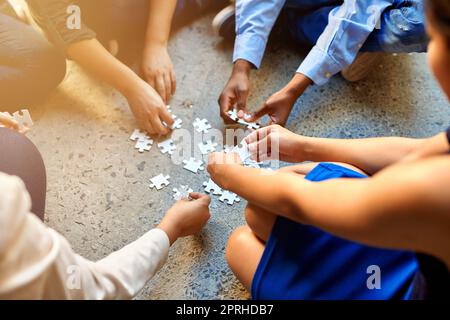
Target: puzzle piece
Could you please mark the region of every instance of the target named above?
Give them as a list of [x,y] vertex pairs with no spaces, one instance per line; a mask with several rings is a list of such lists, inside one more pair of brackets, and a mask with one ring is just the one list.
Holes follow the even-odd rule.
[[182,185],[178,188],[174,188],[173,191],[174,193],[173,198],[177,201],[184,199],[188,199],[190,198],[189,196],[193,191],[192,189],[187,186],[183,185]]
[[204,162],[200,160],[196,160],[196,159],[191,157],[189,160],[184,160],[183,163],[185,164],[184,169],[185,169],[192,172],[197,174],[199,170],[204,170],[203,163]]
[[175,120],[173,125],[172,125],[171,129],[181,129],[183,121],[180,119],[178,118],[177,120],[176,116],[174,116],[174,120]]
[[251,159],[247,159],[244,163],[245,166],[247,167],[259,169],[261,168],[260,164],[262,164],[256,161]]
[[169,181],[170,177],[169,175],[165,176],[163,174],[159,174],[161,175],[156,176],[151,179],[150,180],[151,184],[150,185],[149,184],[150,188],[155,188],[158,190],[160,190],[169,185],[170,183]]
[[232,205],[236,202],[240,202],[240,201],[239,197],[235,194],[229,191],[225,190],[222,195],[219,199],[221,202],[225,203],[225,201],[228,205]]
[[205,192],[215,195],[221,195],[223,194],[223,190],[213,181],[210,178],[208,182],[204,182],[203,184]]
[[231,152],[237,153],[239,156],[242,162],[245,163],[251,156],[250,152],[249,151],[247,142],[244,140],[242,140],[241,144],[231,149]]
[[130,140],[135,141],[145,141],[150,139],[150,138],[147,134],[147,133],[142,131],[138,129],[135,129],[133,133],[130,138]]
[[198,144],[198,146],[202,154],[202,155],[206,155],[212,152],[215,152],[218,145],[217,143],[213,143],[212,140],[209,140],[204,143],[203,142]]
[[224,145],[224,151],[225,153],[229,153],[233,151],[234,147],[235,146],[232,146]]
[[229,118],[236,122],[247,127],[248,129],[252,129],[255,130],[260,128],[261,126],[259,123],[255,122],[248,122],[243,119],[238,118],[238,114],[237,109],[233,109],[232,111],[228,111]]
[[168,154],[172,155],[176,148],[172,139],[168,139],[157,144],[160,150],[163,154]]
[[228,111],[228,114],[230,118],[234,121],[236,121],[240,118],[238,118],[237,110],[236,108],[230,111]]
[[20,131],[21,130],[25,128],[31,128],[33,125],[34,124],[31,118],[29,111],[27,109],[23,109],[21,110],[16,112],[11,116],[18,122],[19,126]]
[[212,127],[209,123],[207,119],[202,119],[196,118],[193,124],[193,125],[197,132],[202,133],[207,133]]
[[151,148],[153,144],[153,140],[149,139],[146,139],[142,141],[140,140],[138,140],[135,146],[136,150],[137,148],[139,152],[142,153],[145,151],[150,151]]

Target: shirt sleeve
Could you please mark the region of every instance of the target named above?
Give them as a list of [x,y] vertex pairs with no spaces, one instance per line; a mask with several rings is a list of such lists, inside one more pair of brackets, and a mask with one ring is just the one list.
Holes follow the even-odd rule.
[[239,59],[243,59],[253,64],[256,68],[260,67],[270,33],[286,1],[287,0],[260,0],[256,1],[246,0],[236,0],[236,35],[234,52],[233,57],[233,62]]
[[[65,53],[67,47],[76,42],[84,40],[92,39],[96,37],[96,33],[92,30],[82,23],[81,24],[79,29],[71,29],[67,27],[67,22],[71,13],[68,13],[68,6],[73,5],[73,1],[67,0],[27,0],[27,2],[33,17],[37,24],[43,29],[49,40],[62,51]],[[83,16],[81,11],[81,22]]]
[[316,85],[323,85],[334,75],[341,71],[352,63],[366,40],[371,33],[379,24],[381,15],[386,8],[393,4],[393,0],[345,0],[343,4],[330,12],[328,24],[315,45],[299,67],[297,72],[305,75],[311,79]]
[[153,229],[137,240],[97,262],[93,262],[78,255],[73,251],[68,242],[62,235],[44,225],[37,217],[30,213],[31,201],[23,183],[19,178],[13,177],[0,173],[0,299],[126,299],[134,297],[163,265],[167,258],[170,245],[168,237],[161,229]]

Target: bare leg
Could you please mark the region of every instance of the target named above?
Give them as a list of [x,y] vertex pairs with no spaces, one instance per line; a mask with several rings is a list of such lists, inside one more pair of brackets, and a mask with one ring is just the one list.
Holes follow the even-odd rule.
[[231,269],[240,282],[244,285],[247,290],[250,291],[252,281],[260,260],[264,251],[264,244],[259,240],[248,226],[243,226],[235,230],[229,238],[226,249],[226,259]]
[[[233,232],[229,239],[226,250],[226,259],[231,269],[240,282],[250,291],[253,278],[264,251],[265,244],[268,240],[277,217],[276,214],[268,211],[251,203],[249,203],[245,211],[245,215],[247,226],[240,227]],[[313,169],[317,166],[317,162],[291,166],[280,169],[280,171],[296,174],[302,179]],[[337,164],[362,173],[361,170],[350,165],[338,163]]]
[[38,216],[43,221],[44,215],[46,195],[46,172],[42,157],[32,142],[23,135],[9,129],[0,128],[0,171],[10,175],[14,175],[20,177],[24,182],[32,200],[32,212]]

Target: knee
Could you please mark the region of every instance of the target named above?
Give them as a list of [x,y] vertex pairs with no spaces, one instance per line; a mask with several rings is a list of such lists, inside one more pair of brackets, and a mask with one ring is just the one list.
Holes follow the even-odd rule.
[[248,238],[253,236],[252,232],[248,226],[243,226],[236,229],[230,236],[227,243],[226,250],[226,260],[231,269],[235,272],[235,267],[239,261],[239,255],[240,251],[245,246],[248,241]]
[[38,75],[41,81],[35,83],[40,83],[44,87],[43,90],[51,90],[57,87],[61,83],[65,76],[66,72],[66,60],[62,52],[54,46],[46,41],[46,42],[38,47],[35,54],[33,63],[36,67],[33,69],[37,70]]

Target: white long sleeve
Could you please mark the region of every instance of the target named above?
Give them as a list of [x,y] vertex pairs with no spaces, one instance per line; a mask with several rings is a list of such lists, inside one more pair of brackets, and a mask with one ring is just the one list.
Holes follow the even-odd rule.
[[0,299],[129,299],[136,295],[150,278],[161,268],[167,258],[170,245],[167,235],[161,229],[153,229],[139,239],[118,251],[97,262],[90,261],[76,254],[62,235],[44,225],[41,221],[30,212],[31,201],[23,183],[19,178],[10,176],[0,173]]

